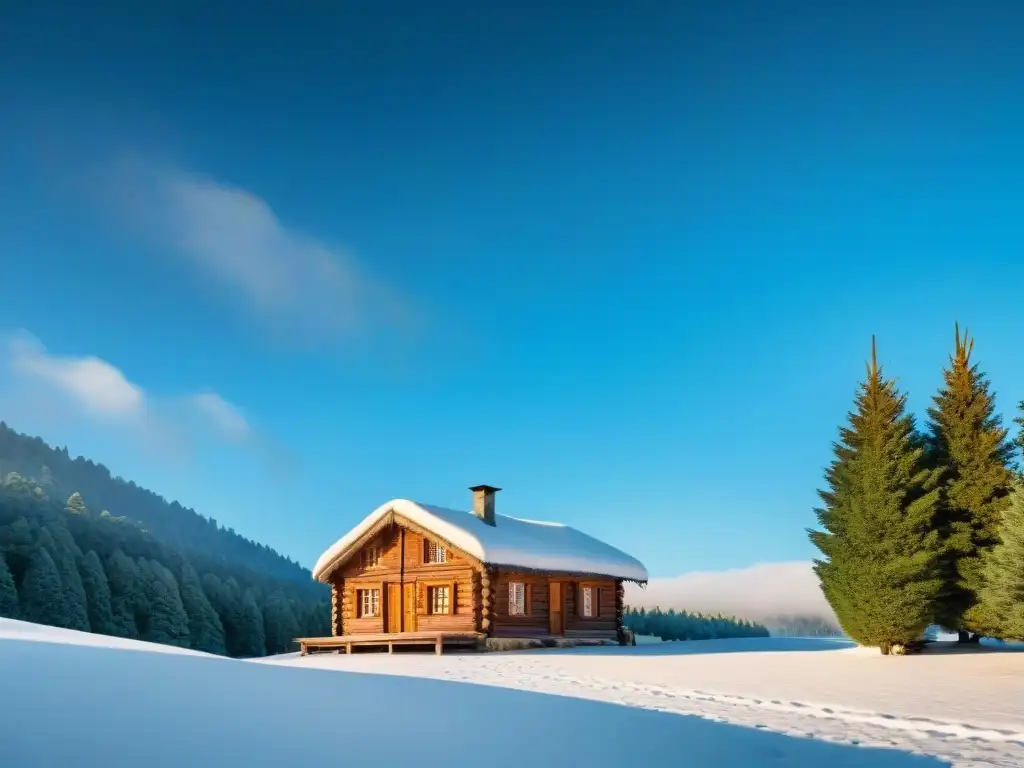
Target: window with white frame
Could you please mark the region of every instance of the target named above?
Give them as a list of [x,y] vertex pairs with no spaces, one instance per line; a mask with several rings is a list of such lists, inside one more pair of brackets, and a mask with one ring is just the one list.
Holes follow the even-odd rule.
[[357,597],[359,608],[359,618],[365,618],[378,617],[380,614],[380,588],[370,588],[357,590]]
[[509,582],[509,614],[512,616],[525,616],[527,612],[526,601],[526,585],[522,582]]
[[431,614],[447,614],[450,612],[451,598],[451,590],[449,586],[433,586],[428,588],[428,606]]
[[439,564],[447,562],[447,551],[444,546],[428,540],[426,550],[426,563],[431,564]]
[[585,586],[581,588],[582,596],[582,613],[583,617],[592,618],[596,616],[595,605],[595,588],[589,586]]

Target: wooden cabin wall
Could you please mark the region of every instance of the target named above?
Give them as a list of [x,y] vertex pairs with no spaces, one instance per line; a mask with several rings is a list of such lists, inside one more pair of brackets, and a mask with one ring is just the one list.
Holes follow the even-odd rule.
[[[497,637],[519,637],[546,636],[549,632],[549,621],[548,606],[549,598],[548,577],[528,574],[519,574],[501,569],[496,570],[496,583],[492,616],[493,626],[491,635]],[[529,593],[527,600],[530,613],[526,616],[512,616],[509,612],[509,582],[524,582]]]
[[[426,543],[424,536],[396,525],[385,529],[363,548],[377,544],[382,548],[378,564],[364,567],[362,551],[355,554],[339,571],[337,588],[340,595],[342,627],[345,634],[364,634],[387,632],[387,603],[388,584],[414,585],[416,631],[480,631],[480,576],[477,563],[449,550],[445,564],[425,563]],[[426,588],[434,583],[450,584],[454,591],[451,600],[453,612],[441,615],[430,615]],[[380,617],[357,618],[357,589],[380,588],[382,608]]]
[[[584,579],[572,582],[565,590],[565,609],[566,615],[565,636],[610,639],[617,639],[616,605],[617,601],[617,585],[615,579]],[[585,585],[599,589],[598,615],[592,619],[581,616],[581,589]]]
[[[498,637],[529,637],[546,636],[550,635],[549,614],[549,583],[554,580],[562,583],[563,596],[564,636],[568,638],[596,638],[612,640],[618,639],[617,620],[617,607],[618,585],[615,579],[581,579],[554,574],[550,575],[520,574],[498,569],[493,611],[494,625],[492,635]],[[581,583],[601,589],[598,616],[594,618],[586,618],[579,615],[578,596]],[[509,582],[523,582],[529,591],[529,616],[512,616],[509,612]]]

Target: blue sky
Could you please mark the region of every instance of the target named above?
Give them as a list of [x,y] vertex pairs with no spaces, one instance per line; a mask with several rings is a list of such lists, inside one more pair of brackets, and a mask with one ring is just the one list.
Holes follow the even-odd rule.
[[5,335],[0,400],[6,422],[84,455],[310,565],[326,546],[375,506],[396,495],[465,508],[471,483],[500,484],[499,512],[576,524],[641,558],[654,576],[813,557],[805,535],[837,426],[847,412],[875,332],[882,361],[921,411],[940,380],[957,318],[978,336],[976,352],[1008,416],[1024,394],[1021,231],[1024,52],[1016,3],[862,3],[840,13],[819,3],[720,1],[712,3],[523,4],[414,2],[257,4],[200,3],[16,4],[0,23],[0,255],[0,327]]

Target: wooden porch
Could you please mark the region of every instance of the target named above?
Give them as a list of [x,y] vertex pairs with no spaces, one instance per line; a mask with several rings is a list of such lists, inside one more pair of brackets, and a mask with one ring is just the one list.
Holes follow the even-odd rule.
[[412,646],[433,647],[436,655],[441,655],[445,647],[454,648],[475,649],[481,646],[485,638],[482,633],[461,631],[417,631],[407,632],[371,634],[354,634],[328,637],[296,638],[296,642],[300,645],[300,656],[315,653],[335,652],[351,654],[355,648],[373,649],[380,650],[386,648],[388,653],[392,653],[396,645],[406,647]]

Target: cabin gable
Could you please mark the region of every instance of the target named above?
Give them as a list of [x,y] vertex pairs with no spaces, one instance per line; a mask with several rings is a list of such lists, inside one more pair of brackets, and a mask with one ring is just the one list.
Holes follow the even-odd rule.
[[357,547],[350,551],[331,577],[334,635],[421,631],[480,631],[480,563],[431,534],[412,530],[413,526],[396,515],[391,523],[363,538]]

